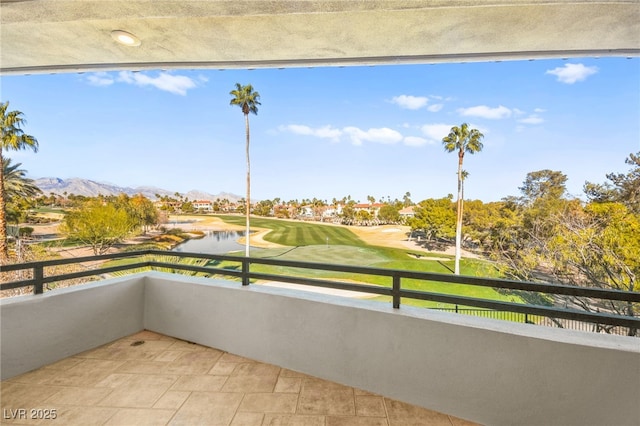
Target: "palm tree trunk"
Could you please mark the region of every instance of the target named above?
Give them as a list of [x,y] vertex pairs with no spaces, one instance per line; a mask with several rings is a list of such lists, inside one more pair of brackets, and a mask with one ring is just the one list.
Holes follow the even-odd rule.
[[458,178],[457,210],[456,221],[456,228],[455,251],[455,259],[454,274],[459,276],[460,272],[461,244],[462,224],[462,211],[463,207],[462,186],[462,168],[464,152],[461,149],[459,153]]
[[5,193],[4,188],[4,172],[2,151],[0,148],[0,265],[8,263],[8,250],[7,241],[6,218]]
[[250,157],[249,153],[250,141],[250,133],[248,113],[245,114],[246,136],[246,160],[247,166],[246,189],[246,219],[245,252],[245,256],[248,257],[250,256],[250,245],[249,241],[250,235],[250,205],[251,207],[250,198]]

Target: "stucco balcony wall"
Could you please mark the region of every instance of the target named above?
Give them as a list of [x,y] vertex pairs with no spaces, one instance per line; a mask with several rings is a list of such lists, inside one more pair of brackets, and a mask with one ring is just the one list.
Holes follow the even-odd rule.
[[244,287],[235,282],[188,277],[153,272],[127,278],[114,280],[2,302],[2,369],[3,379],[67,356],[74,350],[82,351],[143,329],[214,347],[243,356],[359,388],[485,424],[633,424],[640,416],[637,396],[640,373],[640,346],[636,339],[517,324],[408,307],[395,310],[388,304],[256,285]]

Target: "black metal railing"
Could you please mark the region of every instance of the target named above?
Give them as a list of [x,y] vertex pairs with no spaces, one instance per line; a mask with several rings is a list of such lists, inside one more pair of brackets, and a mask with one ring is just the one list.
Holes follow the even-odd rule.
[[[393,308],[399,308],[403,298],[430,301],[464,307],[481,308],[485,311],[506,312],[525,315],[524,320],[515,321],[540,323],[544,321],[529,321],[529,317],[551,318],[560,327],[560,321],[575,321],[598,325],[598,329],[606,331],[614,327],[626,327],[628,335],[637,335],[640,328],[640,318],[636,316],[625,316],[607,312],[591,312],[575,309],[500,301],[448,294],[402,289],[402,281],[408,279],[487,287],[498,289],[580,297],[602,301],[616,301],[631,304],[640,303],[640,293],[563,285],[538,283],[499,279],[389,269],[246,257],[151,250],[140,251],[8,265],[3,265],[0,272],[31,271],[30,278],[7,282],[0,284],[0,291],[32,286],[34,295],[43,293],[47,284],[67,280],[131,270],[164,268],[208,275],[229,276],[239,278],[243,285],[249,285],[251,280],[265,280],[352,291],[391,297]],[[251,265],[266,265],[304,270],[339,272],[389,278],[389,285],[357,284],[332,280],[308,278],[291,274],[275,274],[251,271]],[[47,274],[47,268],[63,265],[105,261],[125,258],[135,259],[132,263],[60,274]],[[203,266],[157,259],[168,258],[206,259],[210,264]],[[227,262],[226,266],[220,267],[220,262]]]

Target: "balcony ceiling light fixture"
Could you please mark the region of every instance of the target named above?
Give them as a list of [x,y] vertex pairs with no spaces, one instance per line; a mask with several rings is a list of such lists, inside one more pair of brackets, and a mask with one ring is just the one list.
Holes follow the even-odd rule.
[[117,42],[124,45],[129,46],[138,46],[142,43],[139,38],[133,34],[122,30],[115,30],[111,32],[112,38]]

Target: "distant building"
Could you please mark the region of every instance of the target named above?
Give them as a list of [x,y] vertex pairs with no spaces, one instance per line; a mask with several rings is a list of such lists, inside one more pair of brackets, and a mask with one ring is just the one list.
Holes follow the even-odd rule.
[[414,206],[409,206],[399,210],[400,217],[403,218],[410,218],[415,217],[414,208]]
[[384,206],[386,204],[380,203],[363,203],[359,204],[354,204],[353,208],[356,213],[359,211],[368,211],[375,219],[378,216],[380,208]]
[[192,202],[193,207],[195,210],[212,212],[213,210],[213,204],[211,201],[207,200],[197,200]]

